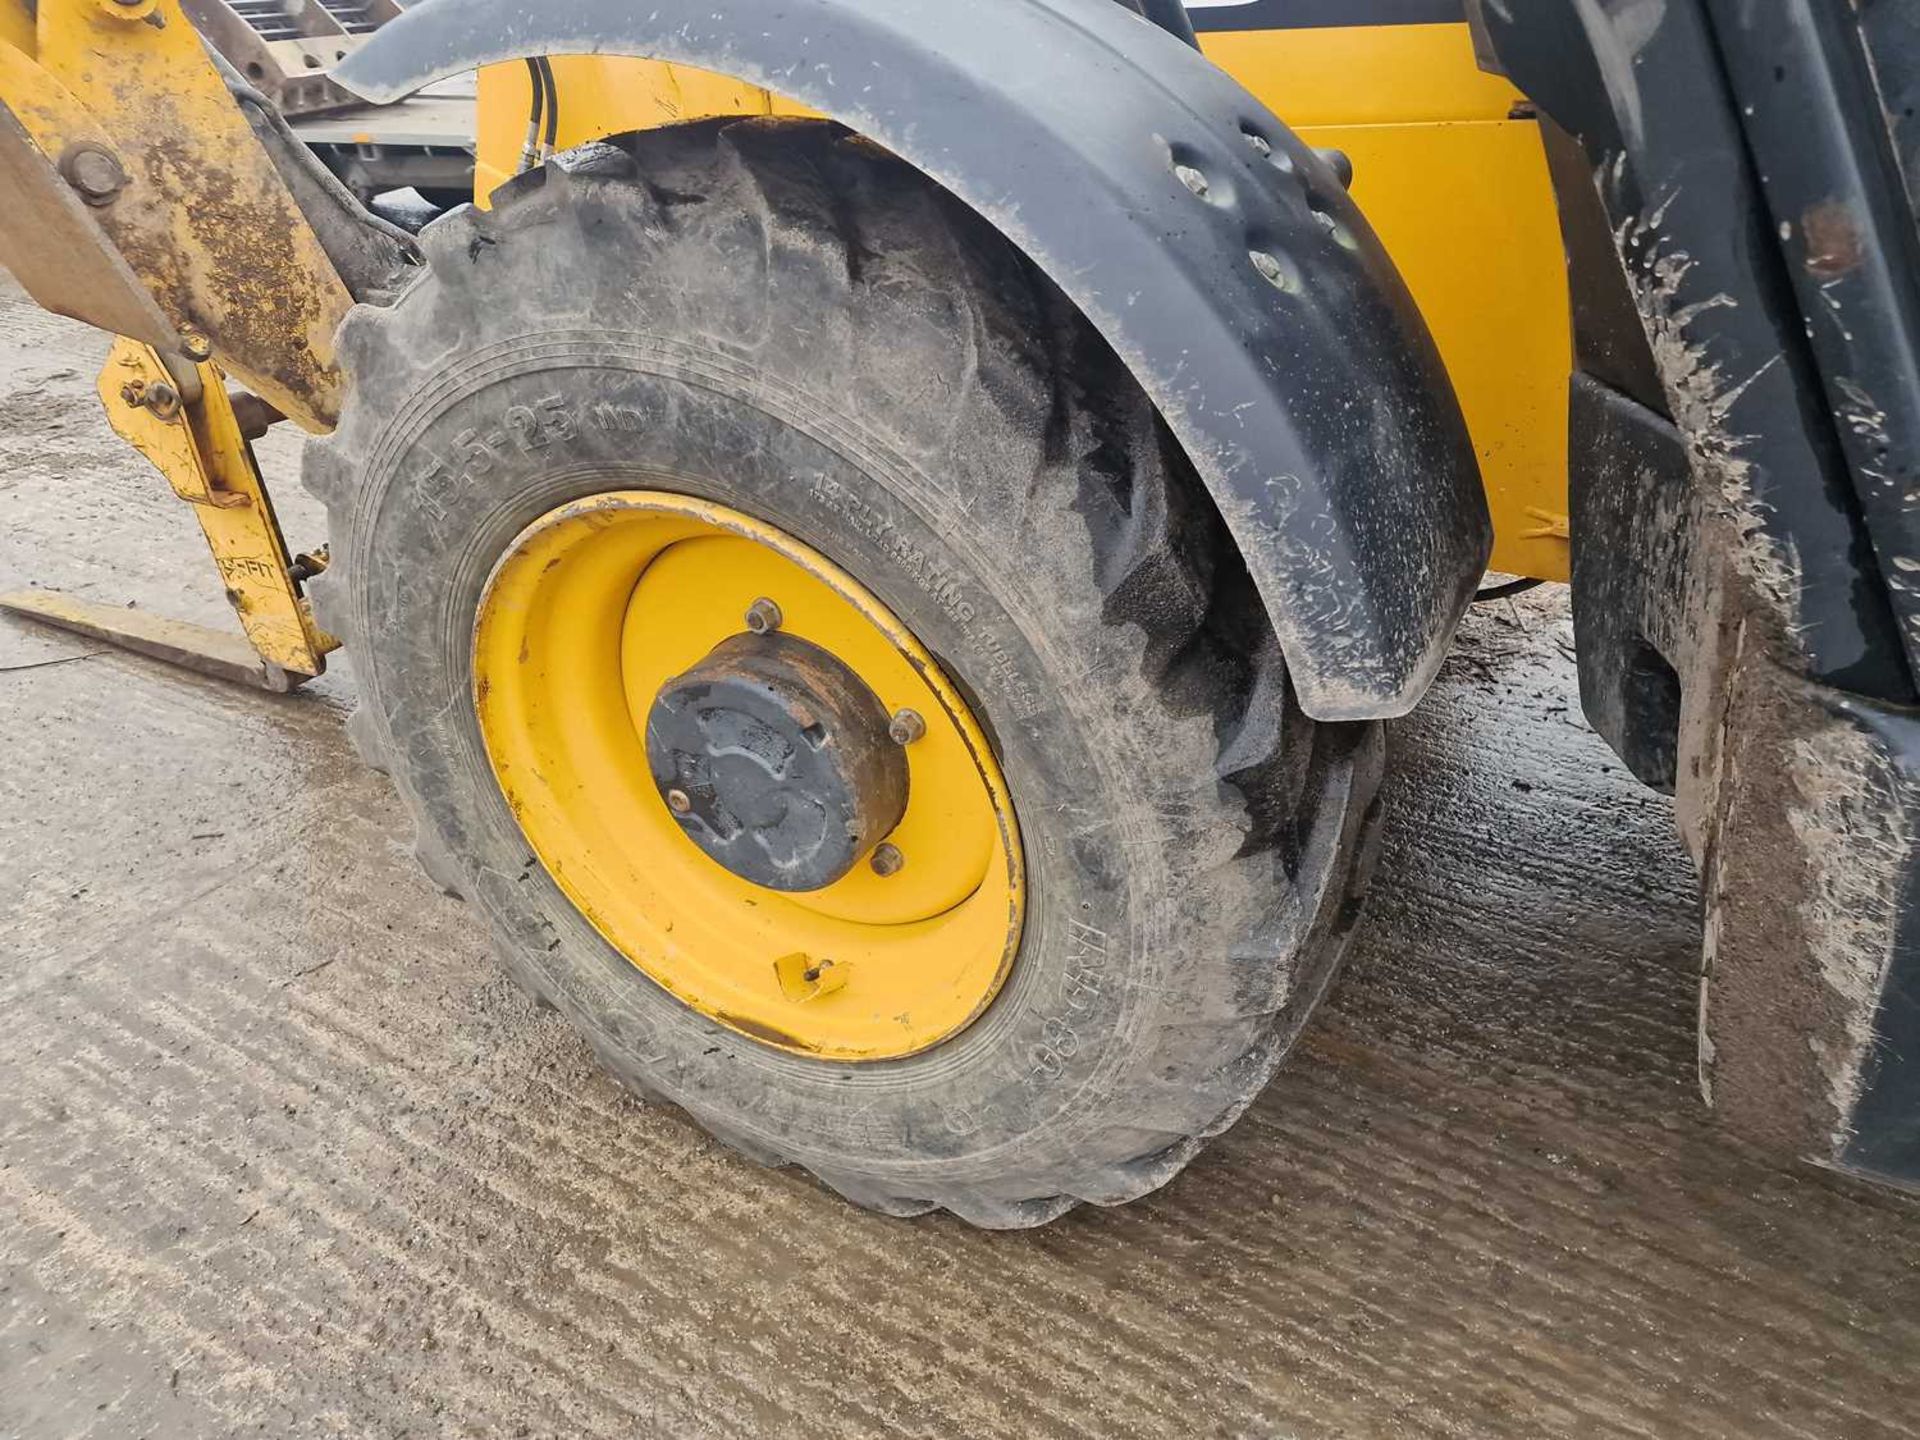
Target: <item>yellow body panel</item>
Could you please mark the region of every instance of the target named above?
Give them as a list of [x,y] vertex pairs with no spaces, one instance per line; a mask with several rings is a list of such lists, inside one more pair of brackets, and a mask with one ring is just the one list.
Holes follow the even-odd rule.
[[1569,547],[1566,536],[1567,412],[1572,346],[1564,255],[1540,137],[1533,122],[1482,121],[1403,126],[1303,127],[1297,132],[1310,144],[1341,149],[1354,161],[1354,196],[1388,248],[1434,335],[1469,426],[1495,526],[1492,570],[1559,581],[1568,579]]
[[[550,60],[560,101],[556,146],[564,148],[615,133],[727,115],[809,115],[814,114],[762,89],[702,70],[662,62],[620,57],[556,57]],[[531,101],[530,77],[523,62],[484,67],[478,75],[479,127],[475,185],[477,202],[484,205],[492,190],[514,173],[523,146]]]
[[[1314,145],[1341,149],[1355,162],[1354,195],[1395,261],[1431,329],[1452,378],[1479,456],[1496,531],[1493,569],[1552,580],[1568,578],[1566,411],[1572,348],[1567,282],[1553,194],[1536,121],[1514,117],[1522,97],[1508,82],[1478,69],[1465,24],[1442,24],[1231,32],[1203,35],[1205,52]],[[808,113],[760,90],[725,78],[657,62],[597,58],[555,59],[563,146],[622,131],[726,114]],[[524,140],[530,93],[525,66],[517,63],[482,70],[478,192],[483,196],[514,170]]]
[[1495,529],[1493,570],[1557,581],[1568,579],[1566,423],[1572,344],[1567,278],[1554,198],[1537,121],[1509,118],[1523,97],[1506,81],[1477,69],[1467,27],[1455,24],[1231,32],[1203,36],[1204,51],[1314,146],[1342,149],[1354,163],[1353,195],[1389,251],[1428,323],[1453,382],[1477,451]]
[[1520,96],[1507,80],[1478,69],[1465,24],[1311,27],[1288,30],[1209,32],[1201,36],[1202,50],[1291,126],[1322,125],[1424,124],[1447,120],[1504,120]]

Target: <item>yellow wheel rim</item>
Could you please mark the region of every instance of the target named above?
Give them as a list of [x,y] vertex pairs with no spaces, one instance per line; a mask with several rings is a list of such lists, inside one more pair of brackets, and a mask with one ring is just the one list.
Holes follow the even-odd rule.
[[[682,1001],[741,1033],[782,1049],[849,1062],[913,1055],[957,1033],[984,1010],[1004,981],[1019,943],[1024,901],[1023,861],[1009,793],[980,726],[927,650],[867,589],[815,551],[748,515],[686,496],[637,491],[606,494],[555,509],[519,534],[493,571],[481,600],[474,637],[474,694],[482,735],[495,776],[532,850],[557,884],[612,946]],[[905,748],[909,786],[903,818],[885,839],[905,862],[884,876],[865,857],[826,887],[801,894],[755,885],[699,847],[669,808],[649,768],[645,726],[661,686],[746,629],[747,610],[764,597],[777,603],[781,632],[820,647],[853,672],[889,714],[914,710],[925,732]]]

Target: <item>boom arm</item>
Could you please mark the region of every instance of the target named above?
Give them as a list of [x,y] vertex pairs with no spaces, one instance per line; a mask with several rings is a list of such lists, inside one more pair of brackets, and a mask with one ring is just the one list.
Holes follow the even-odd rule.
[[315,626],[223,378],[227,370],[242,378],[272,409],[315,431],[330,429],[343,385],[333,359],[333,333],[353,300],[324,243],[174,0],[0,0],[0,259],[40,305],[123,336],[102,374],[102,399],[114,428],[151,459],[180,496],[194,505],[252,650],[216,632],[75,602],[43,589],[0,598],[0,605],[278,690],[320,672],[335,641]]

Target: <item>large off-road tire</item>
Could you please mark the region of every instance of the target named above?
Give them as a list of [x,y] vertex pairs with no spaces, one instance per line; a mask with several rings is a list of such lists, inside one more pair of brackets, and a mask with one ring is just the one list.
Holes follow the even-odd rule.
[[[988,1227],[1041,1224],[1081,1201],[1120,1204],[1164,1184],[1261,1089],[1334,973],[1366,874],[1380,752],[1378,727],[1312,725],[1293,704],[1277,646],[1219,518],[1134,380],[1067,302],[981,219],[900,162],[828,125],[754,121],[689,125],[582,148],[422,233],[427,271],[391,308],[354,310],[340,336],[352,394],[337,435],[309,448],[308,485],[330,510],[334,565],[313,588],[320,619],[352,648],[363,703],[351,729],[368,760],[388,771],[417,821],[419,854],[437,880],[481,909],[515,978],[575,1024],[609,1068],[639,1092],[677,1104],[741,1152],[803,1167],[857,1203],[904,1216],[940,1206]],[[536,861],[490,770],[475,712],[471,656],[476,610],[495,560],[531,520],[574,498],[633,488],[694,494],[765,519],[863,581],[941,659],[986,726],[1018,812],[1030,889],[1022,945],[1002,989],[981,1018],[927,1052],[877,1063],[824,1062],[762,1044],[677,1000],[600,938]],[[510,406],[576,416],[550,444],[485,449]]]

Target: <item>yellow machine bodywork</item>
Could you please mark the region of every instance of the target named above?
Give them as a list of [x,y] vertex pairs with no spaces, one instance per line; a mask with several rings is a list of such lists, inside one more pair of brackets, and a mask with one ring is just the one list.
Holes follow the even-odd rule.
[[[179,0],[0,0],[0,191],[22,217],[0,259],[43,306],[123,335],[101,390],[111,418],[198,510],[259,667],[237,666],[275,686],[318,673],[335,641],[317,629],[223,387],[229,371],[283,415],[315,432],[330,429],[342,396],[332,337],[352,298],[179,7]],[[1494,569],[1549,580],[1568,578],[1566,412],[1571,336],[1565,272],[1541,132],[1512,86],[1478,68],[1465,24],[1334,27],[1206,34],[1205,51],[1314,145],[1341,150],[1354,162],[1356,196],[1394,258],[1436,338],[1475,442],[1496,531]],[[550,60],[558,97],[556,146],[704,117],[811,114],[767,90],[692,68],[626,58],[563,57]],[[522,165],[532,93],[528,65],[514,61],[480,73],[475,186],[479,203]],[[235,670],[214,640],[177,633],[129,638],[115,618],[38,590],[0,603],[172,654],[222,653],[209,667]],[[178,404],[142,405],[143,385],[174,382]]]
[[[1557,582],[1568,579],[1566,412],[1572,349],[1568,288],[1555,204],[1539,127],[1511,84],[1478,68],[1464,23],[1231,32],[1203,35],[1205,52],[1313,145],[1341,150],[1354,162],[1353,192],[1405,278],[1439,346],[1477,449],[1496,534],[1493,569]],[[556,142],[561,148],[616,133],[712,117],[811,113],[765,90],[687,67],[624,58],[570,57],[551,61],[560,100]],[[517,169],[532,97],[527,67],[517,62],[481,71],[476,188],[479,203]]]
[[178,495],[193,505],[246,638],[35,589],[0,597],[0,606],[220,675],[283,690],[324,671],[324,655],[339,644],[315,625],[225,382],[229,368],[275,411],[316,432],[330,429],[344,385],[333,358],[333,335],[352,302],[346,286],[174,0],[0,0],[0,142],[0,196],[24,218],[0,249],[0,261],[42,306],[121,335],[100,376],[101,400],[116,431],[155,464]]
[[[42,306],[174,353],[202,358],[217,351],[257,394],[309,431],[328,431],[337,415],[344,383],[333,361],[333,337],[353,298],[175,0],[0,0],[0,92],[4,116],[84,194],[75,166],[90,165],[93,194],[85,202],[31,185],[31,176],[0,174],[0,195],[32,209],[39,224],[13,232],[31,240],[0,251],[3,262]],[[83,262],[102,267],[89,275],[76,269]],[[89,238],[104,231],[105,247]]]
[[[543,870],[616,952],[694,1009],[768,1046],[850,1064],[892,1062],[933,1048],[982,1016],[1016,965],[1028,908],[1027,858],[1009,784],[960,683],[882,601],[829,558],[753,516],[683,495],[635,489],[564,503],[524,529],[495,566],[479,602],[471,649],[473,709],[498,789]],[[354,294],[330,255],[354,259],[323,207],[302,210],[298,169],[247,118],[260,99],[211,61],[176,0],[0,0],[1,259],[40,304],[117,334],[99,389],[110,422],[196,511],[245,639],[38,590],[0,598],[10,608],[192,666],[282,691],[320,673],[337,640],[318,627],[301,587],[326,561],[289,555],[247,439],[280,417],[322,434],[339,421],[346,385],[333,346]],[[1571,340],[1566,278],[1542,135],[1512,87],[1478,69],[1466,26],[1457,24],[1242,32],[1208,37],[1210,55],[1313,145],[1350,157],[1356,195],[1423,310],[1464,410],[1496,523],[1495,568],[1552,581],[1568,577],[1566,413]],[[838,750],[829,701],[812,691],[781,754],[774,727],[709,730],[700,750],[654,749],[656,727],[709,724],[681,691],[745,626],[830,660],[872,702],[900,803],[875,824],[775,786],[742,788],[754,811],[711,809],[721,765],[755,765],[784,783],[800,755]],[[635,59],[563,57],[488,66],[478,82],[476,201],[556,147],[706,118],[812,114],[766,90],[697,69]],[[733,861],[732,838],[788,823],[859,845],[837,870],[760,871]],[[509,408],[503,427],[574,424],[558,396],[546,420]],[[255,392],[237,406],[228,373]]]

